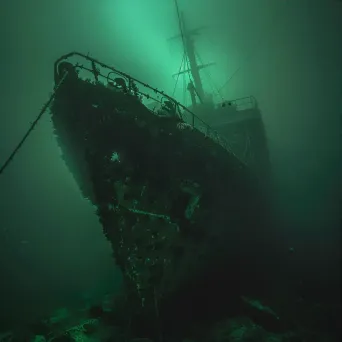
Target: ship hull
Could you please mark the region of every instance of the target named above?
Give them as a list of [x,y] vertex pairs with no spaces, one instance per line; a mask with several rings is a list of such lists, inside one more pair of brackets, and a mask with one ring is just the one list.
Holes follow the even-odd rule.
[[[238,310],[240,297],[253,292],[263,293],[268,272],[265,262],[268,256],[270,231],[271,227],[265,204],[252,174],[244,164],[220,145],[201,132],[184,124],[179,116],[159,117],[145,107],[138,96],[116,89],[111,89],[103,84],[83,80],[71,71],[57,92],[51,110],[55,133],[65,161],[76,180],[84,197],[89,199],[95,207],[105,235],[112,244],[114,257],[123,274],[130,304],[139,319],[135,321],[139,330],[154,326],[153,315],[157,315],[166,330],[176,331],[174,324],[170,324],[170,314],[184,311],[183,323],[176,324],[179,329],[193,320],[201,320],[214,310],[219,315],[227,305]],[[208,310],[203,306],[193,311],[200,296],[205,296],[207,305],[212,304]]]

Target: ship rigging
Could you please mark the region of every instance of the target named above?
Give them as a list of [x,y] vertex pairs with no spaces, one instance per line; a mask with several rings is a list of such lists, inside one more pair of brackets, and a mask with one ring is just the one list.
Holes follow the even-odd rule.
[[219,101],[214,101],[214,94],[204,90],[203,84],[201,76],[201,72],[216,65],[214,62],[204,63],[201,58],[199,53],[196,49],[196,38],[207,28],[204,26],[190,29],[185,19],[185,15],[180,9],[177,0],[174,0],[177,18],[179,33],[173,37],[169,38],[169,41],[177,39],[181,40],[183,57],[178,72],[172,76],[177,79],[172,97],[175,92],[180,76],[184,77],[186,89],[191,99],[191,103],[187,108],[212,127],[227,140],[232,150],[243,161],[261,175],[268,174],[269,166],[269,159],[264,126],[261,113],[258,107],[256,99],[252,95],[226,101],[221,94],[219,89],[214,85],[209,73],[207,73],[212,89],[216,92],[220,99]]

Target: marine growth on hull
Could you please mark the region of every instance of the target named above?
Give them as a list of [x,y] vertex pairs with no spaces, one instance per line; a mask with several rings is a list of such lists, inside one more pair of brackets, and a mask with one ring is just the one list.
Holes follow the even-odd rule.
[[[112,244],[114,257],[124,276],[127,304],[132,326],[136,331],[150,335],[169,332],[176,334],[189,326],[218,319],[230,310],[238,310],[241,306],[242,297],[259,291],[261,296],[267,271],[264,266],[260,250],[267,252],[265,237],[270,232],[266,209],[258,193],[257,185],[250,171],[230,150],[224,139],[175,100],[161,92],[91,58],[77,54],[70,54],[57,61],[55,68],[55,81],[58,87],[51,111],[55,133],[66,163],[76,180],[84,197],[90,200],[95,207],[105,235]],[[75,55],[83,57],[90,66],[67,62],[67,58]],[[159,108],[149,109],[145,102],[151,99],[160,103]],[[176,313],[180,316],[177,323],[169,319]]]

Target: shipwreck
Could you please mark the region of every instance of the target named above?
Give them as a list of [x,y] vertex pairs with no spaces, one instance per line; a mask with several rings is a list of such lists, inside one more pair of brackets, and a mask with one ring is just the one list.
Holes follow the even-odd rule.
[[[271,225],[264,199],[258,186],[257,178],[247,165],[236,156],[225,139],[187,108],[166,94],[89,56],[74,52],[59,58],[55,64],[55,94],[50,107],[56,137],[66,163],[84,196],[94,205],[105,235],[112,245],[114,257],[123,274],[131,328],[139,335],[150,336],[158,332],[176,334],[196,323],[210,321],[230,310],[235,311],[241,307],[241,296],[248,296],[265,288],[270,232]],[[160,102],[158,110],[149,109],[146,101]],[[171,316],[176,314],[178,318],[176,323]]]

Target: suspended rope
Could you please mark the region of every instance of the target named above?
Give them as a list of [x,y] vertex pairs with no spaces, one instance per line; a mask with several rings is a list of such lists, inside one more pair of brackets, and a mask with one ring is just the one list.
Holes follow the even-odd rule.
[[68,73],[67,71],[66,71],[61,79],[54,89],[54,90],[50,97],[41,110],[39,114],[36,118],[32,123],[27,131],[23,137],[14,149],[3,165],[1,166],[0,171],[0,175],[3,173],[13,159],[25,142],[26,140],[32,132],[35,127],[38,123],[50,105],[56,94],[56,92],[64,80]]
[[[242,63],[232,74],[219,90],[221,91],[224,88],[230,83],[233,78],[242,68],[251,58],[257,50],[257,49],[261,44],[263,40],[263,37],[266,36],[267,38],[268,34],[266,33],[273,34],[274,34],[275,28],[282,20],[278,20],[280,15],[283,15],[285,11],[284,10],[280,10],[278,14],[277,12],[276,14],[271,21],[270,25],[267,26],[268,31],[261,36],[257,41],[250,53],[245,57]],[[275,21],[276,23],[277,25],[275,25]],[[271,26],[271,28],[268,27]]]

